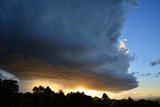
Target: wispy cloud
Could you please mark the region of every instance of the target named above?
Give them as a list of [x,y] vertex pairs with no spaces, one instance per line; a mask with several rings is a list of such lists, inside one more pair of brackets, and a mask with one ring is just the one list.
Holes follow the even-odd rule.
[[155,74],[155,77],[159,77],[160,76],[160,72],[159,72]]
[[138,76],[146,77],[147,76],[151,76],[151,73],[147,73],[145,74],[141,74]]
[[1,69],[0,70],[0,78],[3,79],[9,79],[18,80],[14,75],[8,72]]
[[160,64],[160,59],[156,59],[158,60],[152,61],[150,63],[151,66],[155,66]]
[[133,72],[130,74],[134,75],[139,74],[139,72]]

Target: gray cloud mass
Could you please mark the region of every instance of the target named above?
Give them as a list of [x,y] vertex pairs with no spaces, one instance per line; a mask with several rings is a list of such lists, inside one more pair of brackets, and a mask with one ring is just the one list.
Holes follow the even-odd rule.
[[42,78],[45,79],[45,78],[49,79],[55,83],[59,84],[59,83],[63,84],[64,88],[73,88],[82,85],[88,89],[106,91],[112,91],[117,92],[132,89],[138,86],[136,79],[133,74],[127,74],[130,64],[129,64],[132,58],[127,53],[117,48],[118,41],[126,14],[125,11],[129,5],[137,5],[136,0],[45,0],[45,2],[42,0],[1,0],[0,3],[0,68],[16,76],[20,80],[30,80]]
[[158,60],[152,61],[150,63],[151,66],[155,66],[160,64],[160,59],[156,59]]

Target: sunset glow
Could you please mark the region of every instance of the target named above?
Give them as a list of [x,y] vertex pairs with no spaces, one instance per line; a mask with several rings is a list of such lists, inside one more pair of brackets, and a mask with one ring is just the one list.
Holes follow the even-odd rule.
[[82,92],[93,97],[97,96],[101,98],[104,92],[112,99],[127,99],[130,95],[133,99],[146,98],[144,99],[155,98],[160,98],[160,11],[160,0],[92,0],[40,0],[36,1],[32,0],[0,0],[0,80],[10,79],[18,81],[19,89],[20,92],[33,92],[33,87],[37,86],[50,87],[55,93],[62,89],[65,94],[72,92]]

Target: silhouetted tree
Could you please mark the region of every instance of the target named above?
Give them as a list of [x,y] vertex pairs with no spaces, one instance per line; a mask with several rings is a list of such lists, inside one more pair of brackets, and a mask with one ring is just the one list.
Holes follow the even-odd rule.
[[[42,93],[46,90],[45,89],[44,87],[40,85],[41,86],[37,87],[36,86],[31,90],[35,93]],[[48,88],[49,88],[49,87],[48,86]]]
[[58,93],[56,93],[49,88],[48,85],[45,89],[43,86],[35,87],[32,89],[33,93],[18,93],[18,88],[17,81],[13,80],[1,80],[0,78],[0,107],[160,107],[160,104],[157,102],[146,100],[142,100],[134,101],[130,96],[128,99],[124,99],[120,100],[110,99],[106,93],[102,94],[102,98],[95,97],[93,99],[92,97],[87,95],[83,92],[71,92],[66,95],[64,93],[62,90],[59,90]]
[[17,81],[15,80],[2,80],[1,78],[0,83],[0,106],[3,107],[8,107],[6,106],[13,107],[15,105],[16,105],[17,100],[18,96],[17,95],[19,90],[19,86],[17,85]]
[[64,92],[61,90],[58,91],[59,95],[60,95],[64,96]]
[[135,107],[135,105],[133,104],[135,104],[133,99],[131,97],[127,97],[129,98],[126,100],[126,106]]
[[40,85],[39,88],[39,92],[44,92],[45,88],[44,87]]
[[104,92],[102,96],[103,104],[103,105],[108,107],[110,103],[110,100],[107,94],[105,93]]
[[15,80],[0,80],[0,92],[3,93],[17,93],[19,90],[19,86],[17,85],[17,81]]
[[102,98],[102,99],[106,101],[107,100],[109,100],[109,98],[107,94],[105,93],[103,93]]
[[39,88],[35,86],[32,90],[34,93],[39,93]]
[[92,97],[90,96],[88,96],[83,93],[78,92],[76,93],[70,92],[72,93],[68,93],[67,96],[67,97],[69,101],[69,107],[93,107],[93,101],[94,101]]
[[51,94],[53,92],[49,87],[48,85],[44,90],[44,93],[49,94]]

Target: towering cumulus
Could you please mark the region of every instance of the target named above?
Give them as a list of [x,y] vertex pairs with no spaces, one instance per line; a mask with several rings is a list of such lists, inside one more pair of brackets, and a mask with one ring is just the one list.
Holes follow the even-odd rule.
[[[0,0],[0,61],[1,77],[8,75],[8,74],[13,75],[21,81],[30,81],[38,79],[46,79],[57,84],[61,84],[65,88],[72,89],[82,85],[88,89],[106,91],[113,91],[115,92],[127,90],[137,87],[138,83],[133,75],[128,73],[129,64],[132,58],[129,55],[127,48],[124,46],[118,46],[119,44],[118,40],[126,17],[126,9],[130,6],[137,6],[137,0],[44,0]],[[122,42],[121,45],[125,45]]]

